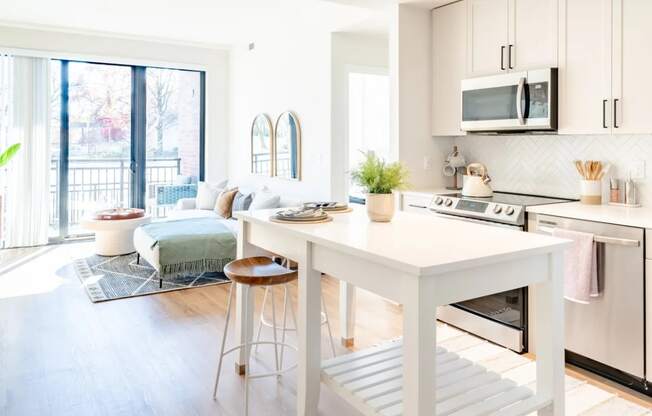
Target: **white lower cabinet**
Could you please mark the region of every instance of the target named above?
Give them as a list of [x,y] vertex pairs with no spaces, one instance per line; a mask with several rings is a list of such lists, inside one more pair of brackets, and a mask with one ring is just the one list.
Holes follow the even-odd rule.
[[[646,376],[648,379],[652,378],[652,259],[646,259],[645,264],[646,273],[645,282],[645,311],[646,333]],[[652,233],[652,231],[647,231],[647,233]]]
[[647,380],[652,379],[652,229],[646,229],[645,233],[646,237],[645,268],[645,314],[646,352],[646,367],[645,371]]

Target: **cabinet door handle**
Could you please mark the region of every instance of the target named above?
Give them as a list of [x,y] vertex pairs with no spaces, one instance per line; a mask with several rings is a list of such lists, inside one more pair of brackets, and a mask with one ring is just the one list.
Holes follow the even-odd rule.
[[416,208],[424,209],[427,208],[426,206],[422,205],[412,204],[408,204],[409,207]]
[[509,69],[513,69],[512,60],[512,50],[514,46],[515,45],[510,44],[508,47],[508,65]]
[[501,46],[500,51],[501,58],[500,60],[501,64],[500,66],[502,71],[506,69],[504,65],[504,55],[505,45]]
[[607,99],[603,99],[602,106],[603,125],[603,128],[608,128],[608,126],[606,124],[606,104],[608,100]]
[[619,128],[619,126],[617,124],[617,104],[619,100],[618,98],[614,99],[613,112],[613,124],[614,128]]

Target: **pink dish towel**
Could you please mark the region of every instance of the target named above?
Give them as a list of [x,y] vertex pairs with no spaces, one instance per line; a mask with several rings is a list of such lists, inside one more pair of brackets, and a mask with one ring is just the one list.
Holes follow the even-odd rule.
[[552,233],[555,237],[572,240],[573,244],[565,251],[564,262],[564,290],[565,298],[571,301],[583,304],[588,304],[591,297],[598,297],[599,293],[597,267],[597,256],[596,247],[593,234],[563,229],[555,228]]

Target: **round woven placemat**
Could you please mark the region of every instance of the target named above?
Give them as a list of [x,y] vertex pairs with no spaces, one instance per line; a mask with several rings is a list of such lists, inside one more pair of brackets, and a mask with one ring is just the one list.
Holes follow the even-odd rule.
[[326,216],[328,217],[322,219],[309,221],[296,221],[279,219],[279,218],[273,216],[268,219],[272,222],[286,224],[291,224],[295,225],[302,224],[313,224],[326,223],[331,221],[334,219],[330,216]]

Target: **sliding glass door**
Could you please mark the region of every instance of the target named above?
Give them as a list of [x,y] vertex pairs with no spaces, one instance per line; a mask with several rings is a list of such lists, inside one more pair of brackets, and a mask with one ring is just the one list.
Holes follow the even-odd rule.
[[[200,142],[202,119],[201,74],[197,72],[158,68],[147,68],[145,81],[147,90],[146,109],[147,128],[146,133],[146,206],[149,212],[157,216],[163,216],[171,207],[170,198],[174,199],[174,189],[171,185],[196,185],[200,175],[201,146]],[[169,189],[159,190],[157,200],[157,190],[161,186]]]
[[162,206],[156,199],[155,189],[159,186],[171,186],[181,181],[196,182],[203,176],[203,83],[204,75],[200,72],[70,61],[53,61],[52,82],[52,149],[51,170],[52,174],[50,202],[51,210],[51,238],[63,238],[87,233],[80,226],[80,220],[96,210],[117,207],[143,207],[155,217],[165,216],[174,201]]

